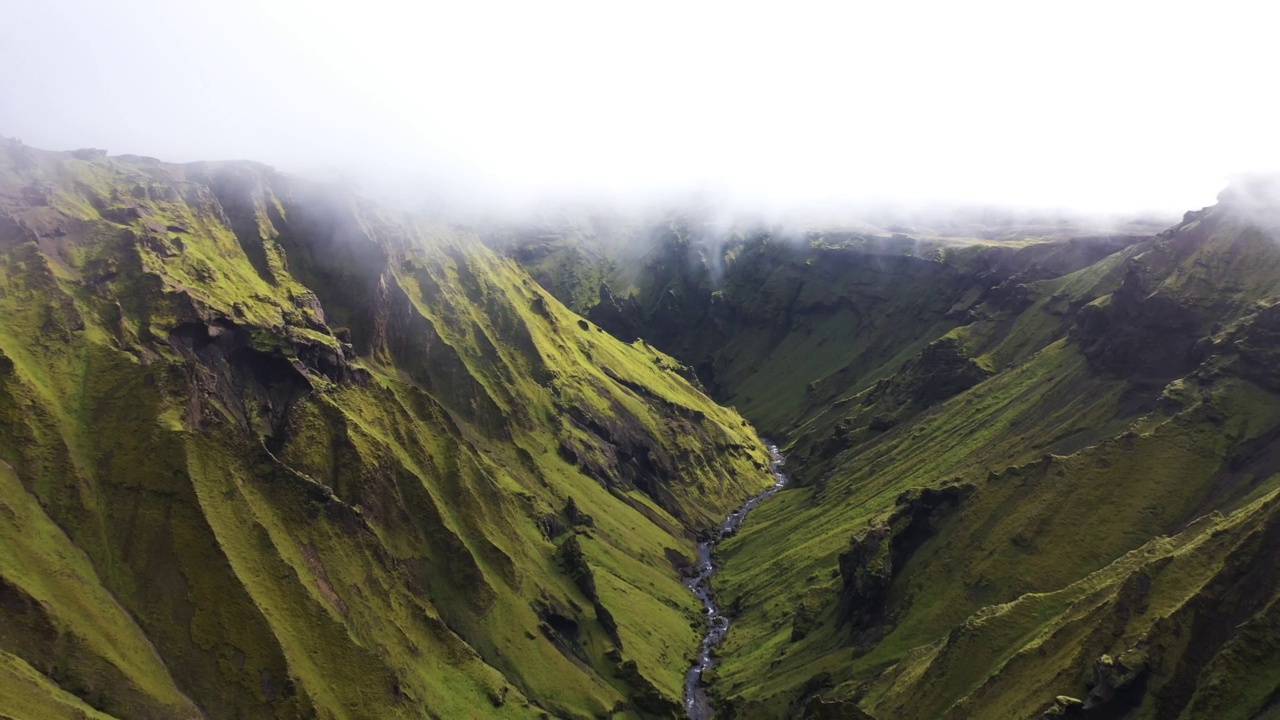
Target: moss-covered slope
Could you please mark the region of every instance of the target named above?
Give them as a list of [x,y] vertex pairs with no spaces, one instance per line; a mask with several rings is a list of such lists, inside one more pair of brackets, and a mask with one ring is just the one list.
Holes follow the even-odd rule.
[[497,257],[464,231],[430,225],[248,163],[169,165],[145,158],[41,152],[7,141],[0,152],[0,699],[3,716],[156,718],[595,717],[671,716],[677,708],[684,666],[695,645],[700,616],[678,575],[694,534],[769,482],[765,453],[745,420],[713,403],[680,376],[678,363],[642,342],[623,344],[567,310],[511,261]]
[[[695,367],[712,391],[785,440],[795,485],[755,511],[741,532],[722,544],[717,589],[735,620],[712,685],[723,717],[748,718],[1112,718],[1262,718],[1280,715],[1280,444],[1280,193],[1272,180],[1253,178],[1226,190],[1218,204],[1157,235],[983,241],[827,232],[782,241],[780,235],[711,236],[678,224],[660,230],[644,263],[631,265],[588,311],[603,326],[647,338]],[[542,262],[534,270],[553,275],[567,265]]]
[[862,389],[887,376],[945,332],[967,323],[971,309],[996,297],[1017,300],[1027,283],[1072,272],[1140,239],[1140,235],[1032,236],[1000,241],[952,237],[919,237],[875,232],[722,228],[681,217],[649,222],[551,225],[536,231],[492,233],[489,242],[521,261],[540,282],[564,301],[578,303],[589,318],[623,339],[642,337],[688,364],[717,399],[732,404],[770,435],[797,438],[802,423],[813,414],[825,412],[841,393]]
[[1262,212],[1246,197],[1267,192],[1250,184],[1224,193],[1218,206],[1188,216],[1181,225],[1070,274],[1023,284],[1015,296],[994,293],[889,377],[859,389],[854,382],[798,430],[792,456],[804,482],[758,510],[744,531],[725,544],[720,588],[741,613],[725,647],[717,692],[739,717],[821,716],[829,707],[812,698],[844,702],[879,718],[1033,718],[1042,714],[1096,718],[1255,718],[1276,712],[1280,681],[1278,640],[1280,480],[1275,441],[1280,435],[1280,389],[1270,369],[1280,346],[1272,328],[1280,295],[1280,204]]

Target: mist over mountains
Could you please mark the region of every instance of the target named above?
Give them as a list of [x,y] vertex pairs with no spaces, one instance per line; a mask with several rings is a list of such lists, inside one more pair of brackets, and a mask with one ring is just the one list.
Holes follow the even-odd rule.
[[438,223],[252,162],[172,163],[87,150],[56,154],[6,140],[0,173],[3,320],[0,324],[0,467],[4,564],[0,571],[0,711],[11,717],[679,717],[704,614],[682,581],[694,571],[694,544],[735,507],[774,483],[758,431],[782,442],[793,481],[717,547],[712,588],[733,625],[701,685],[716,718],[1263,717],[1275,711],[1276,467],[1273,456],[1280,416],[1272,314],[1280,292],[1274,177],[1247,176],[1171,226],[983,210],[879,216],[886,226],[712,222],[685,207],[657,215],[617,212],[465,227]]
[[13,0],[0,21],[0,720],[352,720],[375,719],[688,720],[1280,720],[1280,143],[1275,142],[1274,11],[1259,3],[891,3],[513,3],[122,2]]
[[1209,204],[1229,174],[1280,168],[1271,128],[1269,9],[1250,2],[1225,2],[1212,8],[1156,3],[1078,3],[1070,9],[1035,9],[995,0],[963,8],[926,0],[882,6],[811,3],[784,11],[714,2],[617,8],[565,1],[534,8],[502,0],[409,7],[379,0],[348,8],[320,8],[304,3],[193,2],[178,6],[147,0],[105,5],[75,0],[51,4],[19,0],[0,34],[0,133],[49,149],[96,147],[178,161],[254,159],[293,173],[346,177],[377,194],[396,195],[411,206],[501,208],[543,198],[641,199],[664,193],[716,192],[747,206],[878,201],[984,204],[1134,214],[1152,209],[1172,214]]

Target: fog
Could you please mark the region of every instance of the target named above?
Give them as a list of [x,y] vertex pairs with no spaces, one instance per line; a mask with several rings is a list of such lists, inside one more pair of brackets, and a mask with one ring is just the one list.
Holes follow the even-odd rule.
[[952,2],[834,3],[547,2],[351,3],[207,1],[0,0],[0,134],[50,149],[93,147],[176,160],[251,158],[294,172],[342,178],[362,189],[419,207],[523,208],[550,198],[626,201],[703,193],[746,207],[840,207],[850,203],[980,203],[1107,212],[1176,211],[1209,205],[1229,174],[1280,170],[1273,50],[1275,12],[1258,2]]

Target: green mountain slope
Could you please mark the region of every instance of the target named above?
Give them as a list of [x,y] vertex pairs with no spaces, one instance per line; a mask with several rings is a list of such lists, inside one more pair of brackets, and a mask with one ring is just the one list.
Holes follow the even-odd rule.
[[522,262],[539,282],[567,302],[577,302],[589,318],[623,339],[641,337],[688,363],[717,398],[738,408],[769,434],[793,436],[808,415],[826,410],[839,392],[862,388],[896,371],[898,366],[946,331],[964,324],[970,308],[989,298],[1015,295],[1024,284],[1076,270],[1140,239],[1135,235],[1035,236],[1003,241],[950,237],[921,237],[846,231],[727,230],[698,223],[690,217],[650,224],[601,223],[588,232],[571,223],[518,234],[493,232],[489,242]]
[[[1271,458],[1280,429],[1280,398],[1260,367],[1275,347],[1265,329],[1280,288],[1280,251],[1271,222],[1262,224],[1228,193],[1218,205],[1161,234],[1066,276],[1024,284],[1017,303],[991,298],[966,315],[976,320],[951,330],[884,381],[849,393],[806,424],[794,456],[808,484],[760,510],[752,523],[726,546],[721,588],[743,611],[726,648],[718,691],[745,717],[797,711],[811,694],[843,699],[880,718],[1032,718],[1046,711],[1081,717],[1257,717],[1275,703],[1280,655],[1272,633],[1280,587],[1276,573],[1277,477]],[[925,410],[903,412],[901,399],[920,387],[939,391]]]
[[795,485],[755,511],[740,533],[719,546],[723,568],[715,584],[734,619],[713,684],[724,717],[1010,718],[1265,718],[1280,714],[1279,574],[1280,386],[1274,371],[1280,347],[1280,195],[1273,181],[1254,178],[1225,191],[1218,204],[1153,237],[1101,237],[1008,244],[813,234],[801,245],[747,237],[718,246],[679,237],[660,244],[630,292],[603,296],[589,316],[645,337],[697,367],[705,383],[763,427],[786,436]]
[[676,712],[684,669],[698,639],[699,609],[679,580],[695,534],[770,481],[765,453],[746,421],[713,403],[679,375],[680,364],[642,342],[623,344],[565,309],[511,261],[495,256],[465,231],[428,224],[249,163],[169,165],[145,158],[40,152],[7,140],[0,155],[0,666],[0,715],[24,717],[666,717]]

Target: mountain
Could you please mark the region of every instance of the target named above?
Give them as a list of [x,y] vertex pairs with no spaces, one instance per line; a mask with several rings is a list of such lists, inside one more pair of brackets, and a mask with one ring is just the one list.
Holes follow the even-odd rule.
[[0,156],[0,682],[0,715],[17,718],[262,718],[671,717],[678,711],[684,670],[697,648],[701,609],[680,581],[698,534],[771,481],[767,453],[747,421],[707,399],[685,367],[644,341],[622,343],[572,312],[470,232],[390,211],[336,188],[305,182],[249,162],[174,164],[89,150],[53,154],[3,140]]
[[522,263],[537,281],[613,334],[625,339],[642,337],[687,362],[718,399],[734,404],[770,434],[791,433],[808,413],[826,410],[824,387],[847,389],[889,375],[909,356],[950,329],[965,324],[963,315],[978,297],[1016,292],[1019,285],[1076,270],[1153,233],[1136,224],[1119,231],[1075,235],[1076,223],[1048,227],[996,216],[997,225],[944,230],[948,234],[910,235],[891,231],[728,226],[711,223],[696,214],[627,223],[608,217],[577,218],[540,227],[487,231],[487,242]]
[[250,162],[175,164],[90,150],[54,154],[5,140],[0,148],[0,718],[669,718],[681,715],[682,683],[704,627],[702,608],[682,582],[707,531],[773,480],[756,427],[785,444],[792,481],[717,545],[716,601],[734,620],[707,680],[718,718],[930,720],[937,718],[1280,718],[1280,179],[1247,176],[1170,228],[969,212],[950,217],[738,227],[684,212],[637,216],[598,212],[475,230],[426,220]]
[[[754,511],[739,533],[722,543],[716,588],[735,619],[711,685],[722,718],[1280,718],[1280,501],[1280,181],[1243,177],[1206,208],[1163,231],[956,238],[875,231],[786,233],[769,229],[723,234],[681,219],[651,226],[645,259],[605,278],[596,301],[581,310],[623,337],[639,335],[694,367],[713,394],[786,443],[794,485]],[[536,275],[557,272],[576,238],[552,226],[539,234],[548,252],[519,255]]]

